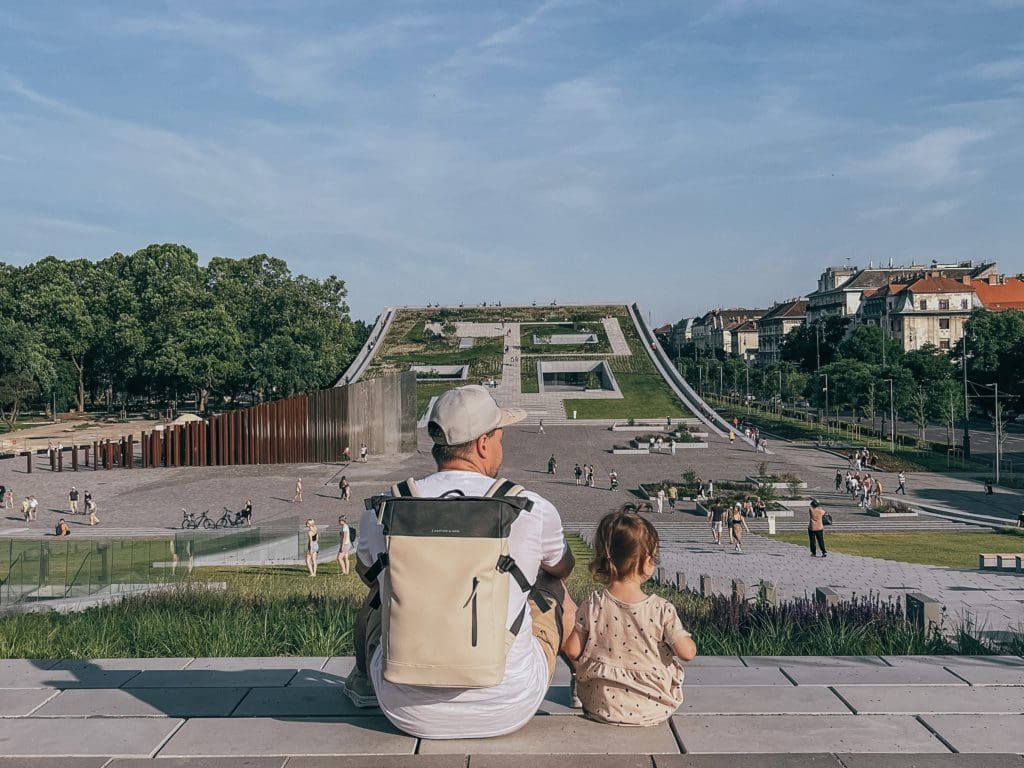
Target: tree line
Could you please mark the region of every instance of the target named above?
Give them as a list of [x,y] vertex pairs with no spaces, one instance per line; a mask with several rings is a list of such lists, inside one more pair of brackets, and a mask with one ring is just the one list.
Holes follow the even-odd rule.
[[[820,410],[827,406],[834,415],[836,409],[871,420],[872,426],[886,419],[891,408],[917,425],[923,435],[928,423],[955,424],[964,414],[963,343],[947,353],[930,344],[908,352],[876,326],[850,325],[850,318],[832,317],[792,329],[783,340],[780,363],[750,368],[741,358],[701,357],[692,344],[680,347],[677,365],[691,383],[707,392],[788,403],[802,399]],[[1009,413],[1024,411],[1024,312],[1013,310],[994,312],[977,309],[965,324],[968,390],[972,410],[1005,420]],[[995,387],[999,392],[1000,414],[996,413]]]
[[58,409],[95,407],[126,408],[194,399],[198,411],[235,402],[258,402],[331,386],[346,367],[368,334],[364,323],[350,320],[345,282],[332,275],[320,280],[291,272],[285,261],[262,254],[243,259],[214,258],[204,267],[195,252],[180,244],[151,245],[130,255],[118,253],[97,262],[49,257],[21,267],[0,263],[0,419],[12,426],[26,407],[55,403]]

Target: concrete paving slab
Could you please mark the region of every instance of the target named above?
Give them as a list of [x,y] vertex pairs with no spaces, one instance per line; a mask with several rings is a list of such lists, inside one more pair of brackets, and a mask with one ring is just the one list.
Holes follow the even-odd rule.
[[797,666],[785,669],[787,673],[797,685],[954,685],[963,683],[960,679],[942,667],[908,662],[897,667],[829,667]]
[[227,717],[248,692],[248,688],[172,688],[160,689],[138,688],[137,689],[89,690],[64,691],[34,713],[32,717]]
[[954,664],[950,664],[945,669],[968,682],[973,686],[1024,686],[1024,667],[1014,666],[990,666]]
[[535,717],[522,729],[512,734],[486,739],[421,740],[419,754],[524,755],[580,755],[603,754],[623,755],[679,753],[678,745],[667,723],[645,728],[616,728],[579,717]]
[[324,755],[364,754],[372,755],[413,754],[417,739],[400,733],[383,717],[363,717],[350,719],[324,718],[313,721],[284,718],[240,718],[227,723],[222,719],[195,718],[188,721],[159,752],[160,757],[212,757],[254,754],[265,756],[284,755]]
[[210,658],[196,658],[188,664],[187,669],[192,670],[237,671],[266,670],[319,670],[328,662],[328,657],[214,657]]
[[742,659],[748,666],[757,667],[781,667],[786,668],[797,667],[853,668],[868,667],[886,667],[890,666],[881,656],[845,656],[823,657],[779,656],[747,656]]
[[[844,768],[838,759],[828,754],[783,755],[775,754],[760,754],[756,755],[702,755],[654,756],[655,768]],[[877,765],[872,768],[889,768]]]
[[278,687],[286,685],[295,675],[295,671],[288,669],[258,669],[231,671],[195,669],[182,670],[145,670],[136,675],[123,687],[127,689],[192,687],[207,688],[258,687]]
[[110,762],[105,768],[283,768],[287,758],[279,757],[240,757],[238,758],[170,758],[138,759],[116,759]]
[[6,756],[17,757],[104,756],[150,757],[181,724],[182,720],[175,718],[92,718],[84,728],[82,719],[67,718],[58,720],[27,718],[0,720],[0,750]]
[[1024,761],[1019,755],[1007,754],[1000,755],[994,754],[966,754],[900,755],[895,754],[879,755],[857,755],[839,754],[838,758],[846,768],[1022,768]]
[[944,686],[839,686],[834,690],[860,714],[921,714],[928,713],[951,714],[1024,714],[1024,688]]
[[694,659],[686,663],[688,668],[709,666],[720,667],[737,667],[758,666],[760,665],[748,661],[738,656],[699,656]]
[[51,698],[57,695],[57,690],[45,688],[34,689],[27,688],[19,689],[0,690],[0,717],[24,717]]
[[104,768],[109,762],[107,756],[101,757],[85,757],[73,758],[69,757],[49,758],[26,758],[22,757],[14,758],[0,757],[0,768]]
[[485,755],[472,754],[469,758],[470,768],[652,768],[652,757],[648,755],[563,755],[547,757],[532,755]]
[[686,664],[685,685],[695,686],[714,685],[779,686],[792,686],[791,681],[776,667],[735,667],[699,666],[691,667]]
[[553,685],[549,689],[543,701],[538,710],[538,714],[555,715],[581,715],[583,710],[571,707],[570,688],[568,685]]
[[372,716],[381,717],[383,713],[377,708],[359,708],[354,706],[343,692],[338,687],[316,686],[301,686],[278,688],[255,688],[250,690],[241,703],[232,713],[232,717],[361,717]]
[[824,715],[811,717],[800,715],[768,715],[755,717],[708,715],[676,715],[671,719],[686,753],[744,753],[753,748],[765,753],[878,752],[940,753],[949,751],[915,718],[908,716],[878,716]]
[[685,699],[677,714],[748,714],[752,715],[771,714],[851,714],[849,708],[827,687],[812,687],[778,686],[767,695],[761,695],[747,686],[709,686],[684,691]]
[[77,660],[57,660],[51,668],[76,671],[83,669],[98,669],[106,671],[178,670],[183,669],[194,660],[190,657],[170,658],[124,658]]
[[[385,765],[389,768],[466,768],[469,758],[465,755],[389,755],[385,761],[378,756],[367,755],[361,756],[314,757],[299,756],[291,757],[287,764],[288,768],[380,768]],[[162,768],[162,763],[154,768]]]
[[963,753],[1024,753],[1024,715],[924,715],[921,719],[957,751]]
[[1011,655],[975,656],[953,655],[936,655],[932,656],[891,656],[881,657],[889,664],[897,667],[909,663],[936,666],[948,666],[952,665],[974,667],[1017,668],[1024,668],[1024,657]]
[[320,669],[312,669],[306,668],[298,670],[295,676],[287,685],[297,687],[302,686],[339,685],[344,678],[349,674],[354,667],[355,663],[354,657],[332,657],[326,661]]
[[14,663],[9,662],[0,665],[0,689],[17,688],[117,688],[139,674],[137,669],[105,670],[92,665],[87,660],[65,669],[52,668],[51,662],[46,662],[44,667],[35,667],[32,662]]

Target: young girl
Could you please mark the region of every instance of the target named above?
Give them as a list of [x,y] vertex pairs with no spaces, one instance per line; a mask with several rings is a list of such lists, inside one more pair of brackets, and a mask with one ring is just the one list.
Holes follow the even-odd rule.
[[350,538],[350,532],[346,516],[340,516],[338,520],[340,531],[340,541],[339,550],[336,557],[342,575],[347,575],[350,570],[349,556],[353,548],[353,543]]
[[656,528],[628,505],[620,511],[605,516],[600,522],[595,539],[595,558],[590,567],[592,576],[608,588],[591,596],[578,607],[576,625],[565,646],[566,653],[576,664],[577,694],[587,715],[597,721],[622,725],[647,726],[662,722],[674,713],[682,701],[683,669],[673,660],[674,655],[687,662],[696,656],[697,648],[690,634],[682,627],[675,607],[662,597],[644,594],[641,587],[653,574],[657,564],[659,541]]
[[310,577],[315,577],[317,572],[317,557],[319,552],[318,531],[315,521],[312,518],[307,520],[305,525],[307,530],[307,551],[305,557],[307,567]]

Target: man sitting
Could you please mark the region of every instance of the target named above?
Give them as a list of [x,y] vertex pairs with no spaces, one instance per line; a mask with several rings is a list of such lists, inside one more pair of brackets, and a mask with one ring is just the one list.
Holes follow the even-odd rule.
[[[355,635],[357,667],[346,681],[346,693],[359,707],[377,704],[392,723],[401,730],[422,738],[484,738],[518,731],[534,716],[553,678],[556,656],[575,621],[575,607],[558,582],[571,574],[575,560],[564,539],[559,513],[551,503],[536,493],[525,492],[521,495],[533,501],[532,513],[520,515],[511,526],[507,551],[527,577],[538,574],[537,587],[561,600],[562,618],[560,627],[553,604],[544,613],[527,594],[513,587],[509,594],[506,627],[512,627],[525,606],[529,607],[507,653],[504,678],[495,686],[483,688],[440,688],[392,683],[384,677],[382,652],[379,646],[379,611],[371,607],[378,585],[370,583],[371,592],[357,620]],[[414,482],[420,497],[437,498],[455,490],[469,497],[484,497],[498,476],[503,456],[503,428],[526,418],[523,411],[498,408],[485,386],[471,385],[445,392],[436,402],[428,425],[437,472]],[[359,528],[357,573],[364,574],[386,549],[385,538],[374,509],[365,511]]]

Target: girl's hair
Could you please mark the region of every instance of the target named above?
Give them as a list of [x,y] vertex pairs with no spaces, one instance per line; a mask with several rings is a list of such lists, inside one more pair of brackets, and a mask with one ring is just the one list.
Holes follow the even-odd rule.
[[315,520],[311,518],[309,519],[307,519],[306,524],[308,526],[312,524],[315,525]]
[[343,515],[338,517],[339,524],[347,524],[347,517]]
[[626,504],[619,511],[607,514],[599,523],[595,538],[595,557],[588,568],[596,581],[606,585],[629,577],[641,571],[648,557],[656,558],[659,546],[659,536],[654,526],[636,512],[636,505]]

